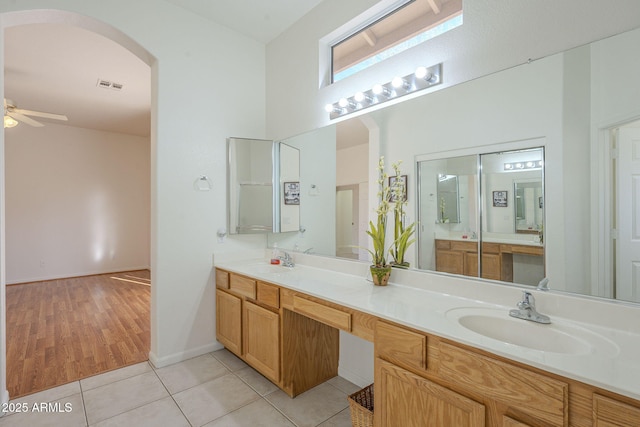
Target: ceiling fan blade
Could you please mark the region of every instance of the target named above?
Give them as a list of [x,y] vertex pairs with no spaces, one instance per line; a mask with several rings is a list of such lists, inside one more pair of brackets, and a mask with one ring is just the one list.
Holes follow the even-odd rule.
[[8,115],[16,120],[24,123],[34,127],[42,127],[45,126],[41,123],[26,116],[21,114],[14,111],[10,111],[6,113]]
[[13,112],[18,114],[32,116],[45,118],[50,119],[61,120],[66,121],[68,120],[67,116],[58,114],[42,112],[22,109],[18,108],[13,108]]

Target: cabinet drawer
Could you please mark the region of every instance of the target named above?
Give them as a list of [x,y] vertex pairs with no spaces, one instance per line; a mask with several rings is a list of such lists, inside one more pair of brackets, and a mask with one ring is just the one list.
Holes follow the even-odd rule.
[[398,365],[408,365],[424,369],[426,368],[426,359],[427,337],[418,333],[380,321],[378,321],[376,325],[374,342],[375,346],[375,352],[377,356]]
[[236,293],[252,299],[256,299],[256,281],[252,279],[234,274],[230,274],[230,280],[229,289]]
[[568,422],[568,384],[497,360],[492,359],[443,342],[440,345],[439,374],[448,378],[455,378],[459,385],[475,392],[480,393],[492,399],[515,408],[551,425],[558,426],[565,426]]
[[473,242],[451,241],[451,250],[457,251],[472,252],[477,252],[477,244],[478,243],[474,242]]
[[444,240],[436,240],[436,249],[440,249],[449,250],[450,248],[450,241]]
[[217,269],[216,268],[215,273],[216,287],[223,289],[228,289],[229,287],[229,273],[223,270]]
[[258,281],[257,284],[257,300],[262,303],[271,307],[278,309],[280,306],[280,296],[279,289],[277,286]]
[[593,413],[594,417],[593,426],[596,427],[623,426],[636,426],[640,419],[640,408],[636,407],[594,393],[593,398]]
[[500,252],[500,244],[498,243],[488,243],[484,242],[483,244],[482,242],[482,251],[485,253],[490,253],[499,254]]
[[351,330],[351,314],[310,300],[305,299],[295,295],[293,298],[293,307],[295,312],[299,313],[328,325],[350,332]]

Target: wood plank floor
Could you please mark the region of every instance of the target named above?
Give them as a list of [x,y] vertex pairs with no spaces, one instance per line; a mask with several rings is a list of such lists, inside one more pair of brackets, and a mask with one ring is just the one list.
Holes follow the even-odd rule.
[[7,388],[12,399],[107,371],[147,360],[150,349],[150,275],[148,270],[13,285],[6,287],[7,343]]

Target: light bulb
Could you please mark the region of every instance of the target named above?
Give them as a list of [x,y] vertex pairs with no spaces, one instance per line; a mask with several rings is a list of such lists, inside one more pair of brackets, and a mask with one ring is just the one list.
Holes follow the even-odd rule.
[[347,107],[349,105],[349,101],[345,98],[341,98],[338,103],[339,106],[343,108]]
[[369,103],[373,102],[373,99],[369,96],[363,92],[357,92],[354,96],[354,100],[359,103],[363,103],[365,101]]
[[406,87],[408,84],[404,79],[398,76],[394,77],[391,83],[393,87],[397,89],[400,88]]
[[329,113],[334,112],[334,108],[333,104],[326,104],[325,107],[324,106],[326,112]]

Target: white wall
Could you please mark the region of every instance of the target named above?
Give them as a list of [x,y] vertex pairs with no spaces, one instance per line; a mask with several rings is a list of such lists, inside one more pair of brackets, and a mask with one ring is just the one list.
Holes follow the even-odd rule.
[[414,71],[417,66],[444,63],[444,83],[437,90],[527,62],[529,58],[536,59],[634,28],[640,24],[640,2],[633,0],[622,0],[608,3],[604,14],[601,2],[594,0],[565,0],[561,2],[533,2],[526,0],[514,0],[498,2],[491,0],[478,0],[464,3],[464,22],[462,26],[335,84],[325,87],[326,71],[320,69],[320,61],[328,63],[326,54],[320,48],[322,39],[375,4],[376,0],[362,0],[345,2],[340,0],[325,0],[267,46],[267,132],[270,138],[283,138],[329,124],[328,114],[323,109],[325,104],[370,88],[377,83],[390,81],[395,75],[405,75]]
[[[98,2],[79,0],[27,0],[19,2],[1,0],[0,5],[0,29],[23,22],[65,22],[99,32],[133,51],[152,67],[151,194],[151,267],[154,284],[151,299],[151,360],[159,367],[218,348],[215,338],[215,311],[212,260],[213,251],[237,251],[264,245],[264,236],[246,236],[217,243],[216,231],[226,224],[225,187],[225,141],[228,136],[238,135],[261,138],[265,136],[265,46],[251,39],[165,2],[152,0]],[[201,175],[208,175],[214,183],[213,191],[196,192],[192,184]],[[10,13],[10,11],[40,9],[37,13]],[[0,229],[0,249],[6,238],[4,229]],[[6,389],[4,376],[0,380],[0,389]],[[54,13],[54,8],[72,13]],[[0,283],[0,293],[4,294],[4,283]]]
[[150,220],[150,143],[148,138],[48,124],[40,129],[24,125],[5,130],[6,226],[6,282],[13,283],[149,268]]

